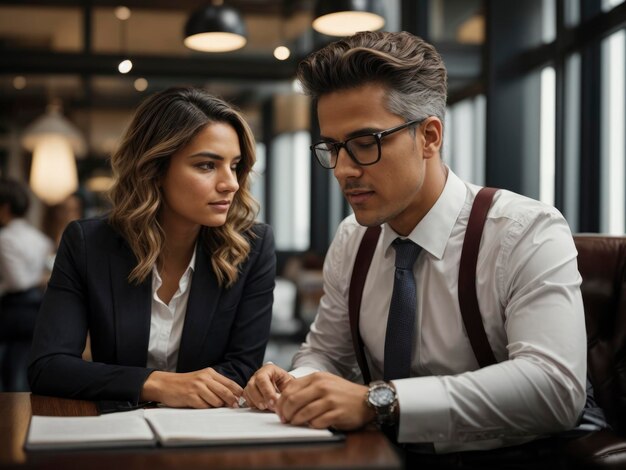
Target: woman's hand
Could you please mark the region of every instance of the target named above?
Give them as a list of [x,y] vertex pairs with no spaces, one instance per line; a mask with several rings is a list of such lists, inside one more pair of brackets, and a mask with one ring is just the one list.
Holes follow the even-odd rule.
[[171,407],[208,408],[225,406],[232,407],[238,407],[238,401],[242,394],[243,390],[238,384],[209,367],[201,370],[188,373],[177,373],[157,371],[151,373],[142,387],[141,400],[158,402]]

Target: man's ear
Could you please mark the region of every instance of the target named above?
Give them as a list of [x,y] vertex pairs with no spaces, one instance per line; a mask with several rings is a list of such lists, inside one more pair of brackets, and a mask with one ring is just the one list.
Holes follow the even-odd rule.
[[439,155],[443,140],[443,126],[439,118],[432,116],[424,121],[421,125],[423,138],[423,158],[427,159]]

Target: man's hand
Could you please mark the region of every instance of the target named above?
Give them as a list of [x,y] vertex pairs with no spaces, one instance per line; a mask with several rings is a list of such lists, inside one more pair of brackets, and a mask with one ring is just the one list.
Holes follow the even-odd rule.
[[283,390],[276,407],[276,411],[284,422],[296,425],[307,424],[314,428],[324,428],[333,427],[339,430],[352,430],[360,428],[371,422],[375,417],[375,412],[365,403],[365,396],[368,390],[367,386],[356,384],[329,373],[318,372],[289,382]]
[[294,380],[293,376],[283,369],[273,364],[266,364],[255,373],[250,379],[243,392],[243,396],[249,406],[262,410],[268,409],[274,411],[277,402],[283,390],[287,384]]
[[238,401],[243,391],[238,384],[209,367],[201,370],[188,373],[176,373],[156,371],[150,374],[143,387],[140,400],[156,401],[168,406],[176,407],[208,408],[225,406],[232,407],[237,407]]

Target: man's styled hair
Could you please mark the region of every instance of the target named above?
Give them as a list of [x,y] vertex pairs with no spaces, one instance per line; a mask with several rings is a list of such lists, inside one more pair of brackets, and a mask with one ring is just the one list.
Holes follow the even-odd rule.
[[25,185],[22,183],[16,180],[8,178],[2,178],[0,181],[0,205],[8,204],[10,212],[13,217],[24,217],[28,210],[30,202],[29,195]]
[[387,88],[387,108],[390,112],[403,117],[408,121],[434,116],[444,121],[447,94],[447,73],[441,57],[434,47],[420,38],[407,32],[362,32],[332,43],[319,50],[312,53],[299,64],[297,74],[305,92],[317,101],[322,95],[371,83],[379,83]]

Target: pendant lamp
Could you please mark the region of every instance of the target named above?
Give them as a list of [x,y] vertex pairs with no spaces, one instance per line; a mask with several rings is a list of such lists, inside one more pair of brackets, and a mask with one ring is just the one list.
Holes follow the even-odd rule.
[[315,18],[312,25],[315,30],[321,33],[332,36],[348,36],[360,31],[374,31],[382,28],[385,23],[383,6],[381,0],[318,0],[316,4],[315,13]]
[[33,192],[48,205],[58,204],[78,189],[78,176],[75,155],[83,156],[86,152],[86,144],[80,132],[75,126],[62,116],[59,104],[53,104],[48,106],[46,113],[26,128],[22,138],[22,146],[33,153],[30,178],[30,185]]
[[247,43],[245,25],[242,18],[235,9],[221,5],[209,5],[192,13],[185,26],[185,36],[184,43],[186,47],[194,50],[206,52],[224,52],[233,51],[242,48]]

